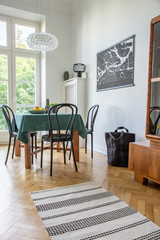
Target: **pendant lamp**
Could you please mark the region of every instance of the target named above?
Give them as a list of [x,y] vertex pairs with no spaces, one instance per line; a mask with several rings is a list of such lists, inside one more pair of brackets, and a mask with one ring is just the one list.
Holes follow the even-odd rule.
[[[40,52],[44,53],[55,50],[58,46],[58,42],[57,38],[53,35],[49,33],[41,32],[37,32],[30,34],[27,38],[27,43],[30,48],[37,51],[42,51]],[[49,10],[49,5],[48,8]]]

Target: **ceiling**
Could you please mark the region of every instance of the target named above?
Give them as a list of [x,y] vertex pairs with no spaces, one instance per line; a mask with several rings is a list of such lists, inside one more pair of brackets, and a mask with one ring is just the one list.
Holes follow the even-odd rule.
[[[49,0],[56,3],[60,2],[58,3],[65,4],[71,4],[76,1],[76,0]],[[80,0],[77,0],[78,1]]]
[[50,6],[51,4],[52,8],[54,8],[64,11],[68,12],[72,12],[77,9],[79,5],[80,6],[84,0],[49,0],[50,2]]

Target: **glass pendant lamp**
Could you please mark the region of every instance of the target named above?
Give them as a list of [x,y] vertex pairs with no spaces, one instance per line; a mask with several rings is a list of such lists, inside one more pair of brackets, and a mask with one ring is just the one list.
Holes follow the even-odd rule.
[[[30,48],[37,51],[42,51],[40,52],[44,53],[55,50],[58,46],[58,42],[57,38],[53,35],[49,33],[41,32],[37,32],[30,34],[27,39],[27,43]],[[48,1],[48,10],[49,8],[49,0]]]

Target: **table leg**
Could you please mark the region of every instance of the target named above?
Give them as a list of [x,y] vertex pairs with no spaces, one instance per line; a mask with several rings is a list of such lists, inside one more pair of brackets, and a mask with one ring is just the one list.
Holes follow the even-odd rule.
[[[57,148],[60,148],[60,144],[61,143],[57,142]],[[57,152],[61,152],[62,151],[57,149]],[[59,133],[58,129],[57,131],[57,135]]]
[[73,139],[73,143],[75,156],[75,160],[78,162],[79,162],[79,139],[78,130],[74,130]]
[[21,156],[21,142],[17,139],[16,138],[15,152],[15,156]]
[[31,153],[30,138],[30,132],[28,132],[28,137],[29,141],[28,144],[24,144],[25,146],[25,167],[26,169],[30,169],[31,167]]

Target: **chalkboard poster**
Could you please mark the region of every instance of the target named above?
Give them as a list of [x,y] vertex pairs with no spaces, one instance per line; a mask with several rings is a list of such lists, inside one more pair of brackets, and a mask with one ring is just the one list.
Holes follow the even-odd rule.
[[132,86],[134,85],[134,49],[135,35],[133,35],[128,38],[98,53],[97,54],[97,91],[107,90],[110,89],[123,87]]

